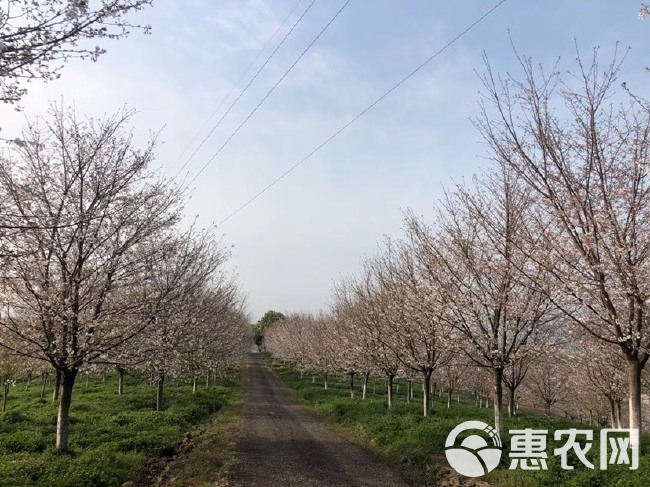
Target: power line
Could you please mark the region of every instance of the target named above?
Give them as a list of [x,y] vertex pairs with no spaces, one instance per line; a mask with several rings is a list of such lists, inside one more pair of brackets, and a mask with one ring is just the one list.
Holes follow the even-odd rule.
[[211,163],[252,116],[273,92],[286,77],[290,72],[318,40],[332,23],[337,19],[340,14],[347,6],[351,0],[347,0],[343,5],[320,31],[312,41],[302,52],[261,100],[248,115],[232,133],[212,156],[203,166],[195,176],[188,182],[187,186],[191,185],[202,173],[207,167]]
[[283,179],[317,152],[340,134],[383,100],[428,64],[490,15],[508,0],[501,0],[451,40],[398,82],[349,121],[343,126],[332,134],[320,144],[304,157],[289,168],[264,188],[257,193],[214,226],[219,227],[241,211]]
[[[258,60],[261,55],[267,48],[298,7],[305,0],[298,0],[298,1],[284,19],[262,48],[258,52],[252,61],[248,65],[240,76],[230,89],[228,93],[223,97],[218,105],[184,148],[172,165],[176,165],[182,158],[187,151],[198,137],[203,130],[213,118],[233,92],[248,72]],[[179,170],[174,177],[174,179],[178,176],[191,160],[196,151],[195,151]],[[206,142],[205,138],[200,144],[199,149]],[[285,36],[280,45],[283,43],[287,36]]]
[[297,26],[313,6],[317,0],[312,0],[302,14],[296,21],[280,42],[270,54],[251,79],[217,122],[184,164],[174,177],[174,179],[179,175],[214,132],[219,127],[221,123],[230,112],[235,105],[241,98],[262,71],[291,34]]

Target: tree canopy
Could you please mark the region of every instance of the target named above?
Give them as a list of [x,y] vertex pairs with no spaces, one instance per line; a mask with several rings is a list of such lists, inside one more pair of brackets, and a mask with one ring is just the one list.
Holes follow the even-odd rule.
[[135,25],[124,19],[127,14],[142,9],[151,4],[153,0],[107,0],[100,2],[84,0],[11,0],[0,6],[0,101],[16,105],[27,92],[23,82],[34,79],[51,80],[60,77],[60,71],[67,60],[72,57],[95,60],[106,51],[102,47],[89,44],[91,40],[102,38],[115,39],[125,38],[134,27],[148,33],[151,27]]
[[285,318],[285,316],[283,313],[273,310],[268,310],[258,321],[255,326],[255,343],[259,348],[262,344],[264,339],[264,331],[274,323]]

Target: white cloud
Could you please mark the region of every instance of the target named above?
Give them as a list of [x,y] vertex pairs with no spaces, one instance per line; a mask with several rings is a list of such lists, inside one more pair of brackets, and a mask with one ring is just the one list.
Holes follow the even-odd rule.
[[235,50],[259,50],[264,46],[274,33],[281,23],[274,9],[269,2],[262,0],[234,0],[221,5],[217,12],[206,16],[205,20],[219,31],[220,39],[220,48]]

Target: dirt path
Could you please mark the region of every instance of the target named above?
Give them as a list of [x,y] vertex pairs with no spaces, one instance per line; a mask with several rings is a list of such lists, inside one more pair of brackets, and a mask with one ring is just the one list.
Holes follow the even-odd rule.
[[253,355],[249,362],[249,380],[243,434],[237,445],[238,464],[230,475],[229,485],[240,486],[282,487],[291,486],[370,486],[401,487],[407,485],[397,474],[373,456],[335,434],[306,412],[283,389],[283,385],[266,367],[262,358]]

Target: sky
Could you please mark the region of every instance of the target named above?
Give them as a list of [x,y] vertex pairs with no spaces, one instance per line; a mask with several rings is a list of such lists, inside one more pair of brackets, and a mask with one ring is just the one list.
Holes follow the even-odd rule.
[[[195,218],[201,227],[220,222],[312,151],[433,54],[446,45],[497,3],[485,0],[352,0],[224,147],[220,148],[339,10],[346,0],[316,0],[294,30],[200,149],[196,148],[313,0],[156,0],[153,6],[131,16],[132,22],[152,25],[151,36],[134,31],[127,39],[99,43],[109,51],[96,62],[69,61],[56,82],[31,82],[20,113],[8,106],[0,107],[0,138],[14,138],[27,119],[46,114],[50,101],[73,103],[79,115],[100,117],[126,106],[139,110],[132,120],[136,143],[144,144],[150,132],[160,132],[156,163],[162,176],[190,182],[205,165],[205,169],[190,186],[191,196],[186,206],[187,222]],[[650,19],[638,20],[638,1],[574,0],[506,1],[426,66],[257,199],[214,230],[233,251],[227,269],[238,274],[253,320],[269,309],[312,312],[327,307],[334,279],[360,270],[362,256],[374,254],[385,236],[399,237],[406,208],[427,219],[433,218],[433,207],[446,188],[481,171],[488,164],[486,147],[471,120],[477,115],[484,53],[496,73],[521,74],[513,48],[550,70],[557,61],[561,73],[575,71],[576,46],[586,58],[598,46],[603,63],[610,60],[618,41],[619,53],[629,49],[621,77],[630,89],[643,95],[650,85]]]

